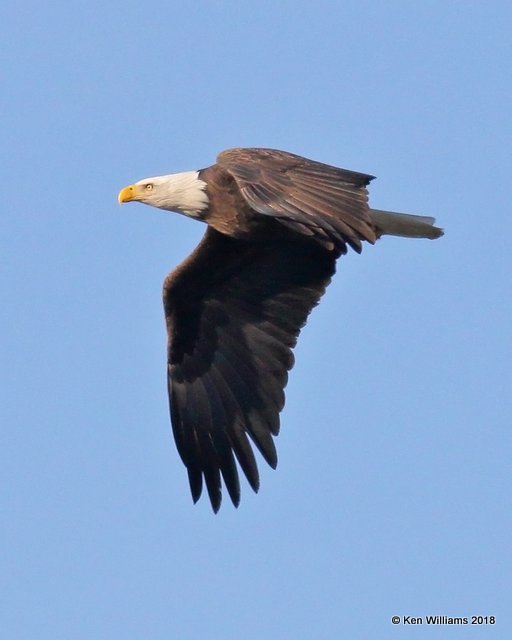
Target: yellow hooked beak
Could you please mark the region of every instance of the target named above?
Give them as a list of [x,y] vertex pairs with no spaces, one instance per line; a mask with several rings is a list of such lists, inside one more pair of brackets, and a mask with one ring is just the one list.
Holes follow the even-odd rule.
[[130,185],[120,190],[118,197],[118,202],[121,203],[129,202],[136,199],[137,193],[137,189],[136,185]]

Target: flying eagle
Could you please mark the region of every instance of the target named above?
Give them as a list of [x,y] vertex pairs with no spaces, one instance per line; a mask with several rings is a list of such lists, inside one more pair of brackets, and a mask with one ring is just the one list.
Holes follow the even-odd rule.
[[187,469],[193,501],[200,499],[204,479],[214,513],[220,508],[222,480],[235,507],[241,498],[237,461],[254,491],[259,491],[259,475],[251,441],[273,469],[278,463],[273,437],[279,433],[279,414],[285,403],[284,389],[294,361],[292,351],[309,314],[320,299],[335,272],[336,260],[351,247],[360,254],[363,240],[372,244],[384,234],[434,239],[442,235],[433,218],[369,209],[367,187],[373,176],[338,168],[278,150],[251,148],[222,151],[215,164],[205,169],[143,179],[121,190],[119,203],[136,201],[182,214],[207,224],[206,234],[191,255],[164,279],[163,300],[168,335],[167,368],[171,421],[177,449]]

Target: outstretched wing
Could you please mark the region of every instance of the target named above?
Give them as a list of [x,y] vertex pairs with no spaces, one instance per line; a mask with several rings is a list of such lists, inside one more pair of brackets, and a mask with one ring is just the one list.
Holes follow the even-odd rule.
[[233,176],[242,194],[250,206],[261,214],[272,216],[285,225],[305,235],[313,235],[327,247],[333,246],[342,253],[346,253],[346,243],[361,252],[361,240],[375,242],[376,234],[369,214],[367,186],[373,176],[346,170],[310,160],[290,153],[271,149],[240,148],[223,151],[217,158],[217,165]]
[[163,294],[168,336],[168,383],[172,425],[177,448],[188,472],[194,502],[200,497],[204,478],[214,512],[219,509],[221,501],[221,476],[234,504],[239,505],[240,487],[235,457],[255,492],[259,486],[258,470],[250,441],[255,445],[269,465],[275,469],[277,458],[273,437],[279,430],[279,413],[283,407],[287,374],[294,362],[292,350],[310,311],[318,302],[335,270],[336,253],[327,250],[315,242],[299,239],[259,242],[237,240],[221,234],[209,227],[199,247],[165,280]]

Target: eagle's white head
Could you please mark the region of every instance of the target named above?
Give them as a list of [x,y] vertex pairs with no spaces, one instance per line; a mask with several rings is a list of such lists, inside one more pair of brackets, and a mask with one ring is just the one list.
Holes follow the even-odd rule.
[[138,201],[156,207],[180,213],[192,217],[200,217],[201,212],[208,207],[209,201],[206,191],[206,182],[200,179],[198,170],[142,179],[137,182],[122,189],[119,194],[118,201],[122,203],[133,201]]

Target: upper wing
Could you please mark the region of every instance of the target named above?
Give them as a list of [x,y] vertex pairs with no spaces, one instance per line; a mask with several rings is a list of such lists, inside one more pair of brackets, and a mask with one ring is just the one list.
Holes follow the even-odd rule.
[[259,485],[258,470],[247,434],[271,467],[275,468],[277,461],[273,438],[279,431],[279,413],[284,405],[284,388],[287,382],[287,373],[294,364],[292,349],[311,309],[318,302],[335,270],[335,253],[311,241],[294,240],[255,242],[237,240],[221,234],[209,227],[201,243],[186,261],[168,276],[164,284],[164,304],[168,333],[168,378],[172,425],[177,448],[188,471],[194,502],[200,497],[204,477],[214,512],[221,504],[221,475],[234,505],[239,504],[240,490],[235,456],[255,492]]
[[327,246],[334,246],[342,253],[346,253],[346,243],[350,244],[356,251],[361,252],[361,239],[374,243],[377,237],[369,214],[367,186],[373,176],[346,170],[317,162],[286,152],[269,149],[242,149],[225,150],[217,158],[217,164],[232,175],[236,181],[242,194],[252,208],[262,214],[276,217],[281,223],[306,235],[313,235]]

